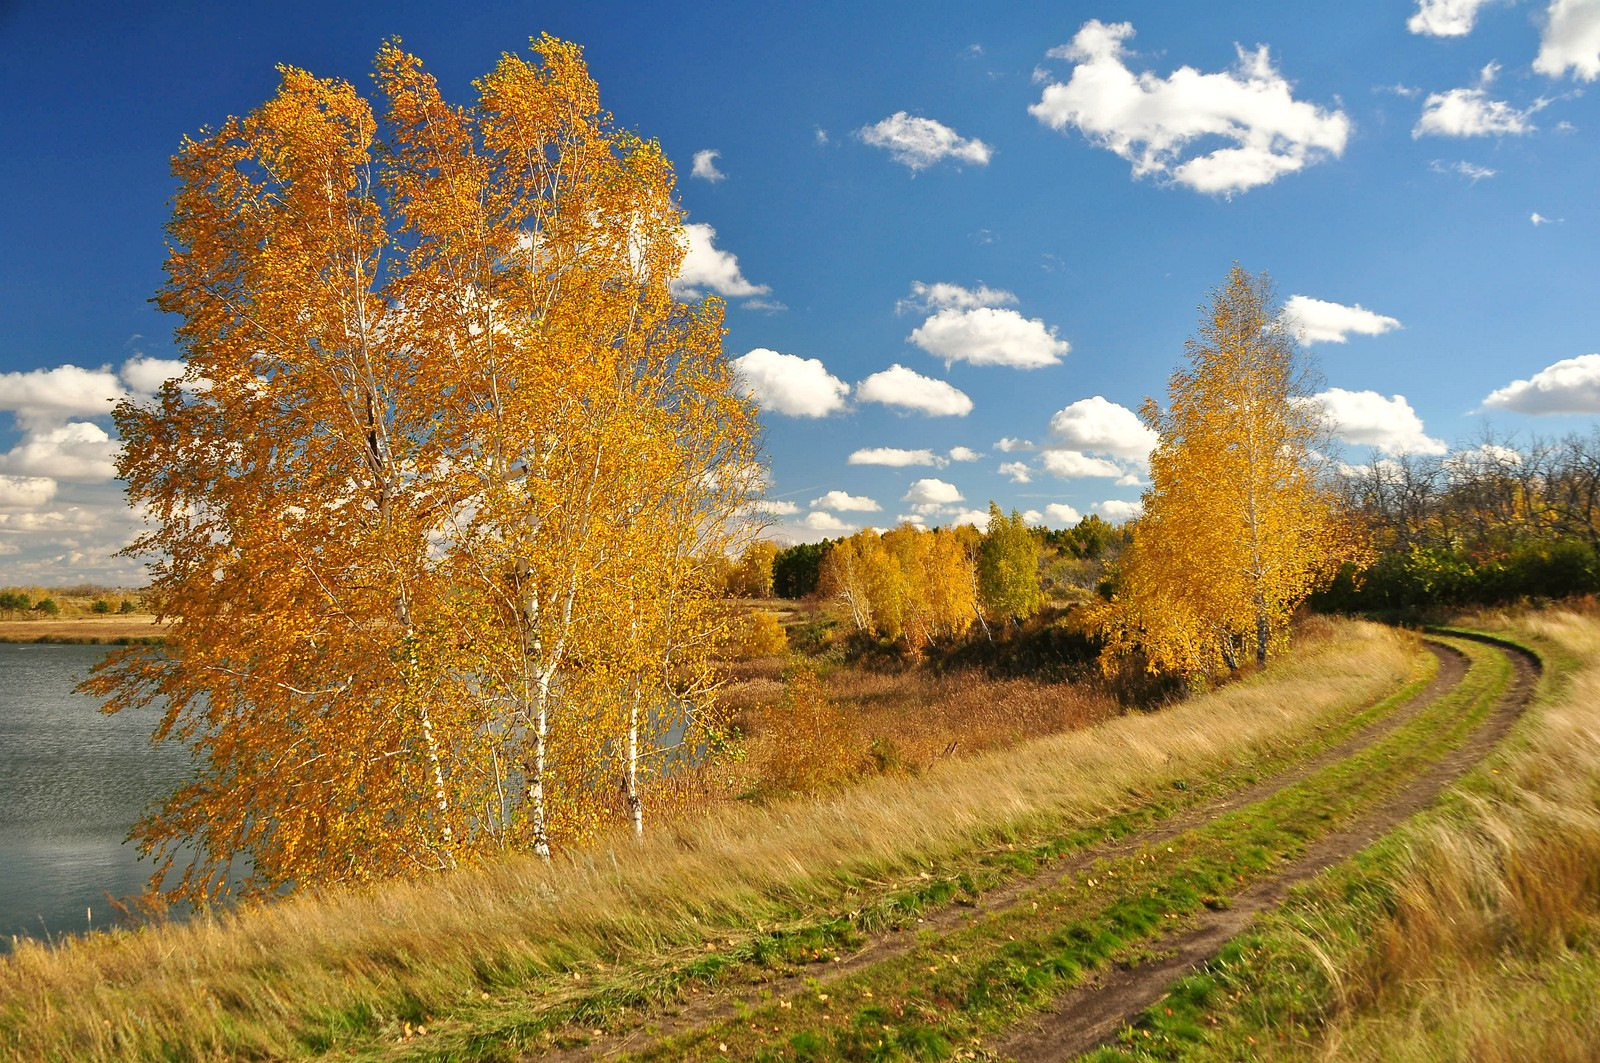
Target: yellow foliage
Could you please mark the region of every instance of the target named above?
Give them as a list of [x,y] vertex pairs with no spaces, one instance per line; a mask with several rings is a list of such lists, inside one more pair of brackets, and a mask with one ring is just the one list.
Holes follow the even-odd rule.
[[120,405],[121,473],[152,526],[130,551],[153,559],[152,601],[171,621],[163,650],[123,653],[87,684],[113,710],[154,701],[166,705],[159,735],[194,747],[198,773],[134,832],[156,861],[155,886],[194,850],[199,858],[173,892],[200,899],[230,891],[230,868],[249,866],[245,892],[429,872],[514,846],[536,850],[593,832],[621,777],[638,822],[638,760],[652,733],[705,699],[722,621],[710,564],[735,539],[754,457],[755,411],[737,392],[723,351],[721,303],[679,304],[669,290],[685,252],[670,167],[657,145],[614,127],[576,45],[542,37],[531,60],[504,54],[468,108],[447,104],[417,60],[390,43],[376,57],[379,113],[349,84],[285,67],[274,98],[180,148],[161,308],[177,316],[187,371],[149,404]]
[[734,647],[737,655],[746,658],[774,656],[785,652],[788,647],[786,633],[777,615],[767,610],[753,610],[746,614]]
[[1141,650],[1152,670],[1201,674],[1236,665],[1249,652],[1262,662],[1287,640],[1290,613],[1310,591],[1362,552],[1352,524],[1324,476],[1317,453],[1325,431],[1297,366],[1297,345],[1273,300],[1270,281],[1235,266],[1202,315],[1198,337],[1188,342],[1189,367],[1173,373],[1166,409],[1147,398],[1141,414],[1160,439],[1150,459],[1150,482],[1129,548],[1121,557],[1114,600],[1095,608],[1091,618],[1103,631],[1110,658]]

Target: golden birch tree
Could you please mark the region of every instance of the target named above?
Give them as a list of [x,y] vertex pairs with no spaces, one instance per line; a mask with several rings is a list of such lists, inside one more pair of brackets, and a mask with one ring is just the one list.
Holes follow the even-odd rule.
[[1121,557],[1116,594],[1096,614],[1112,657],[1141,649],[1151,669],[1195,673],[1236,666],[1245,654],[1261,663],[1287,639],[1289,617],[1296,605],[1358,551],[1355,535],[1317,456],[1325,432],[1299,363],[1297,344],[1274,300],[1270,279],[1235,268],[1202,312],[1197,336],[1187,343],[1188,366],[1172,374],[1166,408],[1147,398],[1140,414],[1160,438],[1150,458],[1150,481],[1128,550]]
[[428,872],[512,846],[541,852],[596,828],[604,782],[627,776],[633,823],[642,825],[638,747],[706,693],[706,663],[721,636],[713,562],[735,543],[755,443],[754,410],[738,394],[721,348],[721,304],[679,304],[668,290],[685,254],[669,165],[656,145],[613,127],[576,46],[541,37],[532,60],[504,55],[469,108],[448,104],[418,61],[390,43],[376,59],[381,114],[349,85],[285,67],[277,94],[258,110],[182,144],[161,307],[175,315],[187,371],[151,404],[123,403],[121,474],[149,526],[129,552],[152,559],[152,600],[171,623],[164,648],[121,653],[88,682],[112,710],[152,701],[166,706],[158,735],[193,747],[196,776],[135,828],[137,841],[158,858],[152,886],[188,898]]

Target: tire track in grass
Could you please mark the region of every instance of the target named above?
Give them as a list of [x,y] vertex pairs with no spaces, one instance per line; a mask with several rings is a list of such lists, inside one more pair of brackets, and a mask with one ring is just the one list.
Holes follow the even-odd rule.
[[568,1046],[525,1057],[568,1062],[636,1053],[690,1031],[729,1021],[754,1006],[792,999],[908,953],[929,936],[940,936],[1017,908],[1038,891],[1061,886],[1100,862],[1122,859],[1143,848],[1163,843],[1231,812],[1265,800],[1380,741],[1456,688],[1468,674],[1469,659],[1457,649],[1430,641],[1425,646],[1439,662],[1436,675],[1422,690],[1338,743],[1267,778],[1173,814],[1143,830],[1078,849],[1036,873],[1016,875],[998,887],[981,893],[971,904],[949,904],[918,919],[910,928],[873,933],[862,948],[828,962],[811,964],[755,987],[708,993],[701,999],[683,997],[675,1010],[658,1009],[648,1015],[630,1014],[621,1022],[606,1020],[607,1031],[595,1036],[592,1026],[572,1027],[553,1035]]
[[1356,853],[1433,803],[1445,790],[1483,760],[1508,733],[1530,701],[1540,672],[1540,661],[1523,650],[1484,639],[1512,663],[1513,677],[1488,718],[1459,746],[1416,775],[1397,796],[1341,830],[1325,835],[1275,876],[1255,884],[1236,895],[1225,910],[1204,912],[1180,932],[1153,944],[1162,954],[1146,963],[1112,969],[1094,983],[1072,989],[1034,1021],[990,1043],[992,1057],[1027,1063],[1069,1060],[1110,1042],[1119,1030],[1165,996],[1174,981],[1214,957],[1260,913],[1279,905],[1292,889]]

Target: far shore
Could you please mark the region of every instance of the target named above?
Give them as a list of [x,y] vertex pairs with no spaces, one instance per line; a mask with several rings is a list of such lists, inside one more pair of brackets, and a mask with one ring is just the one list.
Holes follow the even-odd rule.
[[45,643],[124,644],[162,640],[165,626],[147,612],[106,616],[50,617],[0,620],[0,643]]

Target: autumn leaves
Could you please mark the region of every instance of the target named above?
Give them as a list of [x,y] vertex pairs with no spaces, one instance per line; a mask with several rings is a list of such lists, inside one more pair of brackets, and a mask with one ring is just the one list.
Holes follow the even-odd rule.
[[1273,299],[1269,280],[1235,267],[1203,312],[1198,335],[1188,344],[1189,366],[1172,374],[1167,407],[1148,399],[1141,414],[1160,439],[1150,459],[1151,486],[1144,495],[1144,514],[1133,526],[1133,542],[1122,558],[1112,599],[1093,610],[1092,621],[1102,632],[1110,659],[1140,654],[1150,670],[1203,676],[1237,667],[1247,659],[1263,662],[1287,641],[1290,612],[1319,584],[1329,580],[1343,562],[1364,556],[1360,540],[1326,480],[1319,448],[1325,431],[1298,371],[1295,343]]
[[378,110],[349,85],[285,68],[277,94],[257,111],[182,145],[162,306],[176,316],[188,371],[151,405],[118,409],[130,500],[152,519],[132,552],[153,559],[153,597],[173,623],[164,650],[124,653],[91,680],[112,709],[154,699],[167,707],[162,732],[195,748],[196,777],[136,828],[168,891],[192,898],[425,873],[509,849],[538,851],[591,834],[619,798],[642,831],[650,753],[663,730],[684,725],[707,688],[723,622],[710,565],[738,536],[755,457],[755,411],[736,392],[721,350],[721,304],[682,305],[667,290],[683,254],[670,168],[656,146],[612,127],[577,47],[545,37],[534,61],[505,55],[467,108],[448,105],[417,61],[390,44],[377,57]]

